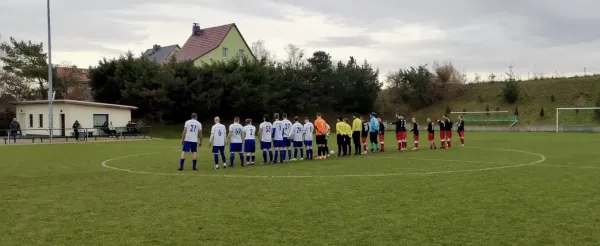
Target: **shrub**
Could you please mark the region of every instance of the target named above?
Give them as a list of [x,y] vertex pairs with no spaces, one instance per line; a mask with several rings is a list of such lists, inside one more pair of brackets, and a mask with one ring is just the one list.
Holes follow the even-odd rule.
[[515,108],[514,113],[515,116],[518,116],[519,115],[518,108]]
[[545,113],[543,107],[542,107],[539,113],[540,118],[541,117],[544,117],[545,115]]
[[550,97],[550,101],[553,102],[555,102],[555,97],[553,93]]
[[483,103],[485,101],[483,97],[481,97],[483,96],[479,94],[477,99],[479,103]]
[[[596,109],[595,108],[594,113],[596,120],[600,122],[600,109]],[[599,95],[596,101],[595,107],[600,107],[600,95]]]
[[497,106],[495,109],[495,111],[500,111],[500,108]]
[[467,109],[463,108],[462,112],[466,112],[466,110]]
[[450,114],[451,110],[450,106],[448,104],[445,109],[445,113],[448,114]]
[[485,112],[486,110],[486,116],[489,115],[489,110],[490,112],[489,105],[486,105]]

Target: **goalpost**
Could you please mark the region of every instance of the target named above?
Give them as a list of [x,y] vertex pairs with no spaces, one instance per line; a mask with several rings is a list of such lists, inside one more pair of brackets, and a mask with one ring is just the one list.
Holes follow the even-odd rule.
[[[572,108],[556,108],[556,132],[560,132],[561,128],[560,124],[560,120],[561,110],[565,114],[570,111],[575,113],[571,113],[571,117],[576,119],[575,126],[570,127],[570,131],[594,131],[593,127],[588,126],[590,125],[581,125],[586,123],[581,123],[582,119],[588,118],[588,122],[593,116],[589,115],[590,111],[586,111],[588,110],[592,110],[591,113],[594,113],[594,110],[600,110],[600,107],[576,107]],[[580,110],[586,110],[582,117],[579,113]],[[564,132],[564,127],[562,129]]]
[[518,121],[516,115],[512,114],[508,111],[471,111],[469,112],[450,112],[450,114],[454,114],[463,115],[464,122],[489,123],[503,123],[508,125],[511,127],[515,125]]

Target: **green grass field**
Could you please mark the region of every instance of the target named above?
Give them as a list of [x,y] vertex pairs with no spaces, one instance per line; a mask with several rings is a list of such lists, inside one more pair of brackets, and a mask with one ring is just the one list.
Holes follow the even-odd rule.
[[[596,134],[538,133],[467,133],[467,147],[433,151],[423,150],[396,153],[392,133],[387,136],[387,152],[364,156],[240,168],[212,170],[212,155],[206,147],[201,150],[200,171],[192,172],[188,161],[185,171],[177,173],[179,142],[175,140],[125,141],[98,143],[0,146],[0,181],[0,225],[1,245],[598,245],[600,238],[600,158],[598,151],[600,140]],[[329,143],[332,150],[336,143]]]

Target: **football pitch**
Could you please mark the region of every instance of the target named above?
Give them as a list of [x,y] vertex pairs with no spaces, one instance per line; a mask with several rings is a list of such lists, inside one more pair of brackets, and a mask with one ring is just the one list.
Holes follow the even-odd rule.
[[[176,140],[122,141],[94,143],[0,146],[0,225],[1,245],[599,245],[600,236],[600,135],[569,133],[467,133],[466,147],[458,147],[457,137],[453,141],[453,148],[428,151],[426,141],[421,141],[421,150],[398,153],[391,131],[386,137],[386,152],[354,157],[307,161],[262,166],[240,167],[238,155],[235,168],[213,170],[213,157],[207,145],[201,148],[198,172],[191,171],[191,162],[187,160],[184,172],[177,172],[180,142]],[[330,149],[338,151],[334,141],[329,141]],[[260,151],[255,162],[262,162]]]

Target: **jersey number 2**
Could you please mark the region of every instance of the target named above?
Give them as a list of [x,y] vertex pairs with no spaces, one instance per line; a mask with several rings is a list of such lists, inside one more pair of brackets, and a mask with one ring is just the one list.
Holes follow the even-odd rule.
[[197,127],[195,126],[197,125],[191,125],[190,128],[190,132],[195,132]]

